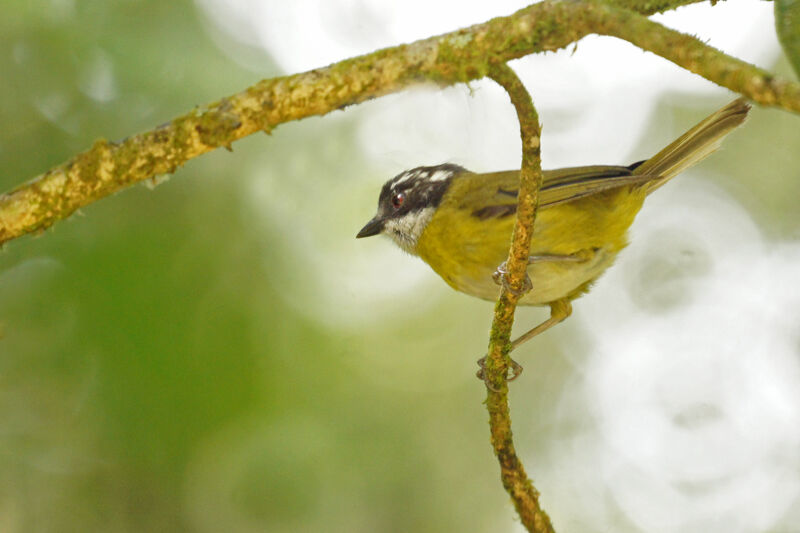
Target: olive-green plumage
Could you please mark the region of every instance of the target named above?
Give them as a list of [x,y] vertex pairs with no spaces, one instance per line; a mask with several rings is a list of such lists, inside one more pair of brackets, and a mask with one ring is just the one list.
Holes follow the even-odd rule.
[[[688,167],[698,162],[715,150],[724,137],[743,122],[750,106],[741,98],[709,116],[649,160],[629,166],[588,166],[545,171],[531,247],[531,263],[528,269],[533,289],[521,298],[520,304],[541,305],[576,298],[615,261],[617,254],[627,245],[627,231],[648,194]],[[507,257],[517,201],[519,170],[476,175],[452,164],[436,167],[420,167],[396,176],[383,187],[377,216],[359,233],[359,237],[385,232],[403,248],[421,257],[452,287],[465,293],[488,300],[496,299],[500,290],[491,275]]]
[[[583,261],[547,261],[531,264],[527,270],[534,287],[520,300],[519,304],[540,305],[570,295],[601,274],[613,261],[614,257],[626,244],[625,234],[646,195],[641,188],[634,189],[629,186],[604,190],[585,196],[548,205],[549,191],[542,191],[540,209],[537,216],[531,247],[531,255],[568,256],[581,253]],[[418,240],[416,252],[425,261],[453,288],[483,299],[496,300],[500,287],[493,281],[492,274],[507,257],[514,220],[514,211],[487,217],[475,216],[474,198],[490,198],[489,205],[516,205],[516,198],[501,198],[491,192],[499,189],[515,191],[518,185],[519,171],[476,175],[461,175],[454,178],[440,205]],[[588,180],[608,169],[629,172],[626,167],[593,167],[580,169]],[[544,174],[546,185],[559,176],[558,172]]]

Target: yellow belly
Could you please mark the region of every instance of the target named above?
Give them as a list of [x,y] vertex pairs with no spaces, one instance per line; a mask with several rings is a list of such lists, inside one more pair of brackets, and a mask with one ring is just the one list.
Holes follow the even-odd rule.
[[[622,188],[540,210],[536,220],[530,255],[564,255],[579,254],[585,261],[538,262],[529,266],[528,272],[534,288],[519,301],[524,305],[541,305],[563,298],[573,298],[584,292],[590,283],[612,265],[619,251],[627,244],[626,233],[643,201],[645,193],[627,188]],[[482,299],[495,300],[499,293],[499,286],[492,280],[492,274],[500,263],[507,259],[514,216],[484,220],[471,215],[470,211],[449,206],[446,197],[418,240],[416,251],[447,283],[457,290]]]

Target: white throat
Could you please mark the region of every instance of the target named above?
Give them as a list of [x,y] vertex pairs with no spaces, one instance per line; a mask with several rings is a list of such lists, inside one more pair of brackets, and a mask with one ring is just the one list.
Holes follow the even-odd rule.
[[399,247],[411,254],[416,255],[416,248],[418,240],[425,228],[432,218],[436,209],[432,207],[427,207],[422,209],[414,210],[399,218],[388,219],[385,224],[383,232],[392,238]]

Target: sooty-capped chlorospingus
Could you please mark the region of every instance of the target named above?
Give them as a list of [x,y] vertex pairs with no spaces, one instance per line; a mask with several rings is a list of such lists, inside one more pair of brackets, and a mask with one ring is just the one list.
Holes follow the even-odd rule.
[[[568,317],[571,312],[571,301],[586,292],[594,281],[613,263],[617,255],[627,244],[627,231],[648,195],[680,172],[703,159],[717,148],[726,135],[743,123],[751,107],[742,99],[737,99],[703,120],[651,158],[628,166],[597,165],[544,171],[527,272],[533,287],[518,300],[520,305],[550,305],[551,317],[512,342],[512,349]],[[379,197],[377,213],[356,236],[362,238],[383,233],[390,237],[404,250],[421,258],[454,289],[487,300],[496,300],[499,294],[498,267],[507,258],[515,216],[520,170],[475,174],[453,163],[415,168],[402,172],[384,184]],[[514,377],[522,370],[514,363]]]

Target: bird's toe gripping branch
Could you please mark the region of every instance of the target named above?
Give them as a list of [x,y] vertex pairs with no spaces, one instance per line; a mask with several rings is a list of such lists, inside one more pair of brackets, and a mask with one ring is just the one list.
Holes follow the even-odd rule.
[[520,297],[528,292],[532,289],[532,283],[530,278],[526,272],[522,288],[515,288],[509,283],[507,275],[508,274],[507,265],[507,261],[503,261],[497,268],[493,274],[492,277],[495,283],[504,287],[511,293],[518,297]]

